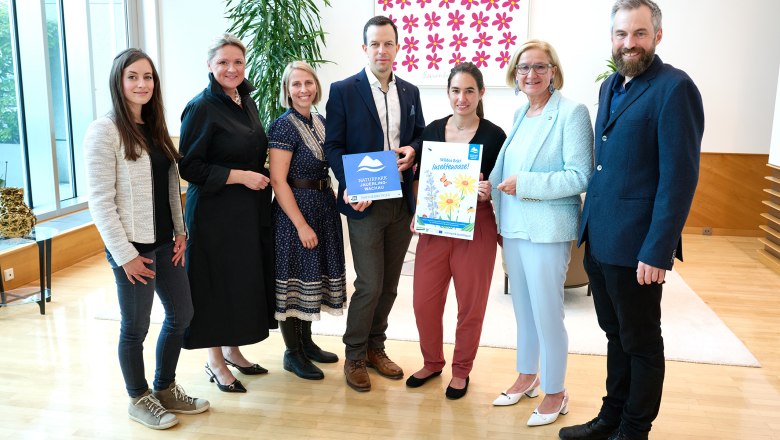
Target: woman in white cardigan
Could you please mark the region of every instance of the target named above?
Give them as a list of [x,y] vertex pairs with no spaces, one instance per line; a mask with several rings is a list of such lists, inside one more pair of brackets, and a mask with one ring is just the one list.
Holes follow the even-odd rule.
[[593,132],[587,107],[562,97],[559,90],[563,85],[563,75],[557,53],[547,42],[531,40],[518,48],[510,61],[507,76],[507,84],[526,94],[529,102],[517,111],[512,129],[500,152],[490,179],[499,232],[502,238],[517,325],[517,381],[494,401],[494,405],[501,406],[516,404],[524,394],[535,398],[540,382],[545,398],[528,420],[529,427],[553,423],[559,415],[568,413],[568,399],[564,384],[567,362],[568,338],[564,323],[563,288],[571,252],[571,241],[575,239],[581,206],[580,194],[585,190],[593,167]]
[[[188,279],[184,266],[186,232],[183,220],[178,174],[176,164],[179,156],[171,140],[165,123],[158,75],[148,55],[137,49],[126,49],[114,59],[109,81],[113,110],[108,116],[97,119],[89,127],[85,135],[84,146],[88,180],[90,213],[106,246],[107,258],[115,277],[121,314],[121,325],[118,351],[120,365],[130,399],[128,410],[131,419],[153,429],[165,429],[179,423],[174,413],[196,414],[209,409],[209,401],[189,397],[175,381],[175,372],[183,340],[183,335],[193,315]],[[143,343],[149,328],[151,311],[155,290],[165,309],[165,319],[157,341],[154,392],[150,391],[144,374]]]

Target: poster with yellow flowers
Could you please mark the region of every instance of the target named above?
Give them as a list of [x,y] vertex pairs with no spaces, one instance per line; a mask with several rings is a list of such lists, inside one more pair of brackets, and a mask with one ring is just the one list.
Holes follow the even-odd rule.
[[444,142],[425,141],[423,144],[419,176],[417,204],[415,216],[415,232],[462,239],[472,240],[475,225],[479,175],[482,156],[482,145]]

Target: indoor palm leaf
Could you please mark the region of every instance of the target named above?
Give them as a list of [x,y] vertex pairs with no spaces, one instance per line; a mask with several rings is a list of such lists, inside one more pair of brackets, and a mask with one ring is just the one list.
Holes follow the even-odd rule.
[[[228,18],[232,24],[228,30],[242,40],[247,45],[247,79],[256,88],[252,96],[257,103],[262,123],[267,128],[272,121],[284,112],[278,101],[281,77],[285,67],[290,62],[296,60],[304,60],[315,68],[320,64],[328,62],[321,57],[320,44],[325,44],[324,33],[320,24],[319,9],[315,0],[226,0]],[[325,6],[330,6],[330,0],[322,0]]]

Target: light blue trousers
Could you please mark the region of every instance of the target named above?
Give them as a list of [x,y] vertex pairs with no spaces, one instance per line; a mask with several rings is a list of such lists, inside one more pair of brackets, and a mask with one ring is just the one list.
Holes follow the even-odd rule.
[[506,264],[517,325],[517,371],[522,374],[540,374],[541,388],[544,393],[551,394],[562,392],[565,388],[564,384],[567,365],[568,345],[568,337],[564,322],[564,285],[571,253],[571,242],[549,243],[534,243],[529,240],[504,238],[503,243]]

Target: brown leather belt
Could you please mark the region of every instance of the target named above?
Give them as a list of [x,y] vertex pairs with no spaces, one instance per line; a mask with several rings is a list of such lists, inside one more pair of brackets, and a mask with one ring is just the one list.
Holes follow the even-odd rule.
[[323,191],[331,187],[331,182],[330,178],[318,180],[299,179],[293,178],[288,178],[287,181],[290,186],[294,188],[305,189],[313,189]]

